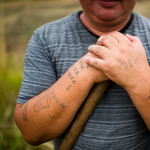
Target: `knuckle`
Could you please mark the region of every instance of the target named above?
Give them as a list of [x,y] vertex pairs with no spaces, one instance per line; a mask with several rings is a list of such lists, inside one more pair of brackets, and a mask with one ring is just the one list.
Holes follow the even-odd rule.
[[110,69],[114,68],[114,64],[111,62],[106,62],[105,67],[106,70],[110,70]]
[[108,35],[104,35],[104,37],[103,35],[101,40],[104,41],[108,38]]
[[111,37],[116,37],[114,36],[118,33],[115,31],[109,34]]
[[94,67],[97,68],[98,68],[99,64],[98,66],[98,60],[95,60],[93,63]]
[[100,42],[104,42],[108,37],[108,35],[104,35],[100,37],[98,41]]
[[102,41],[101,43],[100,37],[97,41],[98,46],[99,45],[102,45]]
[[121,45],[118,45],[118,53],[119,51],[121,55],[126,53],[126,51],[125,46]]
[[96,47],[95,50],[96,55],[99,55],[100,51],[100,48],[98,47]]
[[133,43],[132,45],[132,42],[128,42],[125,44],[129,47],[132,47]]

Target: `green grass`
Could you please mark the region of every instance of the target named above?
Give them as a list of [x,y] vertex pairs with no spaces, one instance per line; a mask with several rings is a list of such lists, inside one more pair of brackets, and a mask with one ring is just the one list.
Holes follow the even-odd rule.
[[[0,3],[0,23],[0,57],[1,55],[0,62],[0,150],[30,150],[34,149],[39,150],[48,150],[52,149],[52,143],[45,143],[47,144],[35,147],[31,146],[24,141],[20,132],[16,126],[14,122],[14,117],[13,119],[14,112],[14,108],[21,84],[22,78],[24,57],[27,44],[34,30],[43,24],[60,18],[72,13],[77,10],[81,9],[78,0],[63,0],[63,3],[59,0],[40,1],[36,0],[29,1],[21,0],[16,1],[10,0],[2,0]],[[150,1],[141,1],[136,4],[135,11],[140,13],[150,18],[149,9],[150,5]]]
[[23,138],[19,130],[14,122],[14,110],[17,98],[21,84],[23,71],[23,66],[25,51],[29,40],[34,30],[43,24],[60,18],[65,16],[79,9],[80,9],[79,4],[76,0],[68,1],[70,0],[64,0],[63,4],[58,1],[50,0],[52,1],[32,2],[27,1],[9,2],[5,1],[5,3],[0,4],[0,23],[1,21],[0,28],[0,57],[1,55],[0,64],[0,150],[34,150],[32,149],[39,150],[52,150],[53,146],[52,141],[39,146],[34,147],[26,143]]

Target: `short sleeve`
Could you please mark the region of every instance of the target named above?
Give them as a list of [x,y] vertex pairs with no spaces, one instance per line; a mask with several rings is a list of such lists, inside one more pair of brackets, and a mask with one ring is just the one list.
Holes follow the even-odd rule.
[[28,45],[25,57],[24,68],[23,79],[18,97],[17,102],[18,103],[24,103],[28,100],[34,97],[42,92],[48,88],[53,84],[56,82],[56,76],[55,69],[52,62],[50,58],[51,58],[50,55],[49,50],[47,46],[47,42],[45,37],[41,34],[39,34],[38,30],[36,30],[30,40],[28,44]]

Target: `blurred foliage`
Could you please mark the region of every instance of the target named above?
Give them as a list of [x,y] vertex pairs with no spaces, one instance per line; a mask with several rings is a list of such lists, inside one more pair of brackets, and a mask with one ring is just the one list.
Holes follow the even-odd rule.
[[12,2],[12,0],[4,0],[6,1],[1,1],[0,6],[0,23],[1,21],[0,28],[0,150],[43,150],[52,150],[53,146],[52,142],[48,142],[39,146],[32,146],[26,143],[21,134],[14,121],[14,110],[17,98],[21,84],[23,71],[23,65],[26,47],[29,40],[34,30],[43,24],[58,19],[67,15],[79,9],[80,9],[78,1],[74,0],[70,1],[71,0],[64,0],[62,4],[57,0],[53,0],[38,2],[34,2],[37,0],[27,1],[29,0],[24,1],[18,0],[18,2]]
[[[63,0],[63,4],[61,0],[54,0],[44,1],[40,2],[40,0],[1,0],[0,3],[0,150],[34,150],[32,149],[41,150],[47,150],[53,149],[52,142],[45,143],[44,145],[36,146],[38,147],[31,146],[25,142],[20,132],[14,122],[14,117],[13,119],[15,105],[21,84],[23,71],[23,65],[25,52],[27,44],[34,30],[43,24],[60,18],[72,13],[77,10],[81,9],[78,0]],[[144,15],[150,18],[149,8],[150,6],[150,2],[146,1],[147,2],[141,1],[136,4],[135,11],[139,12]]]

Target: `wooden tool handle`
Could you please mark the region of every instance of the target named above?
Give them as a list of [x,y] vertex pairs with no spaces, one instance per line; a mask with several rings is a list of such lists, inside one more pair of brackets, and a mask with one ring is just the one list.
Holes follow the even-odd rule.
[[85,125],[91,114],[94,109],[102,96],[108,86],[110,81],[103,81],[105,82],[98,83],[94,85],[85,101],[84,102],[78,112],[78,113],[75,118],[74,121],[70,127],[70,128],[67,133],[59,148],[59,150],[71,150],[75,143],[80,133]]

